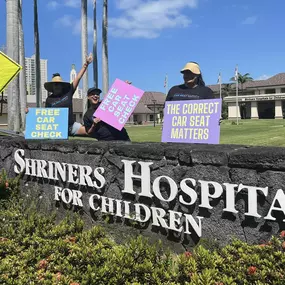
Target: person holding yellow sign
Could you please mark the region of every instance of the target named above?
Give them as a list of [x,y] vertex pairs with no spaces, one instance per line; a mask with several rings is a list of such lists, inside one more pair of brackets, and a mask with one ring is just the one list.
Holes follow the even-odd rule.
[[78,86],[81,79],[87,69],[89,64],[93,61],[93,57],[91,53],[86,59],[86,61],[77,76],[72,83],[66,82],[63,81],[59,73],[54,74],[51,82],[47,82],[43,85],[47,91],[51,93],[47,98],[45,108],[69,108],[68,123],[68,134],[73,136],[76,135],[86,135],[85,127],[81,124],[74,121],[73,114],[73,107],[72,103],[73,95]]

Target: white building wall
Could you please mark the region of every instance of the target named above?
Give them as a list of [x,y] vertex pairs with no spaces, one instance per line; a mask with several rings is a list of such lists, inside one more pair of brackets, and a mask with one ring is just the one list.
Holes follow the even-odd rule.
[[82,99],[83,93],[82,89],[79,89],[78,87],[78,91],[79,99]]

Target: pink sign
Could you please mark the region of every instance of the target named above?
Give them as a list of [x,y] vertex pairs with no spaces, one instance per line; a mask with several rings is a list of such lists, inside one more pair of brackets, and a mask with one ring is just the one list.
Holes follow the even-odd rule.
[[141,98],[144,93],[144,91],[133,86],[121,80],[117,79],[115,81],[94,114],[94,117],[100,118],[101,120],[119,130],[122,130],[125,124],[128,120]]

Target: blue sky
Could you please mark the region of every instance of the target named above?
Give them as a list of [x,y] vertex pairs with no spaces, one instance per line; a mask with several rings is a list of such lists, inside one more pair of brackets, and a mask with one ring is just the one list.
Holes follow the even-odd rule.
[[[249,72],[254,79],[265,78],[281,72],[285,72],[285,39],[283,35],[283,31],[285,24],[285,0],[269,1],[253,0],[114,0],[109,2],[109,60],[110,84],[117,78],[132,81],[135,86],[147,91],[164,91],[164,79],[167,72],[169,87],[181,83],[182,79],[179,71],[187,61],[196,61],[200,64],[206,84],[216,84],[220,70],[224,82],[234,75],[235,64],[238,64],[240,73]],[[48,59],[48,71],[50,80],[52,73],[59,72],[65,80],[69,80],[71,64],[75,63],[78,71],[81,65],[80,16],[80,0],[38,0],[41,58]],[[33,8],[32,1],[23,1],[23,15],[25,39],[26,56],[30,56],[34,53],[33,38]],[[98,46],[99,74],[99,86],[102,86],[101,73],[101,45],[102,0],[97,0],[98,24],[99,33]],[[5,1],[0,1],[0,46],[6,43],[6,12]],[[91,0],[88,7],[89,25],[89,50],[92,51],[92,17],[93,13]],[[92,66],[89,66],[89,85],[92,86]]]

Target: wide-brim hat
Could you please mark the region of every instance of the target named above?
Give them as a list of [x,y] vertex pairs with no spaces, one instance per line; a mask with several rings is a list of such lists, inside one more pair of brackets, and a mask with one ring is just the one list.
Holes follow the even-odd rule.
[[102,90],[98,88],[94,87],[90,88],[89,88],[87,92],[87,97],[88,95],[89,94],[91,93],[94,92],[98,95],[100,95],[102,92]]
[[66,89],[70,88],[70,83],[68,82],[64,82],[60,75],[59,75],[52,77],[52,81],[44,83],[44,88],[49,92],[53,92],[53,87],[55,83],[60,83],[64,89]]
[[201,74],[200,68],[198,64],[193,62],[188,62],[180,72],[182,73],[187,70],[189,70],[193,73],[198,75]]

